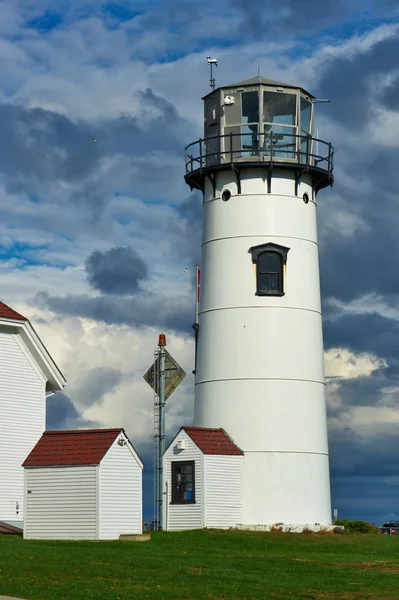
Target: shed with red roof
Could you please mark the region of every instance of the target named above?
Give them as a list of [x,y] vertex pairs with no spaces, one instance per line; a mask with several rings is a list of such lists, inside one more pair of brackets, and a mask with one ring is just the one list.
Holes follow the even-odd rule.
[[104,429],[57,431],[46,431],[22,464],[25,470],[25,504],[24,537],[28,539],[76,539],[95,540],[118,539],[121,534],[132,533],[142,533],[142,461],[122,428]]
[[66,382],[64,377],[28,319],[20,313],[0,301],[0,521],[23,528],[24,496],[24,473],[21,464],[27,454],[37,442],[45,428],[46,416],[46,392],[55,392],[61,390]]
[[234,527],[242,523],[242,474],[244,455],[242,451],[222,428],[182,427],[165,452],[163,467],[165,475],[166,499],[164,506],[164,522],[167,530],[175,530],[205,528],[225,528]]

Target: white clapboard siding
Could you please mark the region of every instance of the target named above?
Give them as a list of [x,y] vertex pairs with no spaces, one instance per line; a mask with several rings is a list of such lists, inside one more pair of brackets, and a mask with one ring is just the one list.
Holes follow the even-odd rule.
[[242,522],[242,480],[243,456],[219,455],[204,455],[204,477],[205,481],[204,490],[204,497],[205,501],[204,512],[204,527],[213,528],[226,528],[233,527]]
[[[164,512],[164,517],[166,521],[166,528],[169,530],[185,530],[203,528],[203,522],[202,512],[203,504],[203,454],[189,436],[182,429],[164,454],[164,471],[166,479],[167,495],[167,502]],[[171,495],[172,473],[171,462],[190,461],[195,460],[195,503],[191,504],[171,504]],[[184,439],[185,443],[185,450],[176,450],[176,442]]]
[[142,533],[142,469],[135,457],[129,444],[120,446],[116,440],[100,463],[99,472],[99,539],[118,539],[121,533]]
[[[39,439],[45,427],[45,378],[27,349],[21,341],[20,336],[11,329],[0,328],[0,520],[18,522],[23,520],[24,500],[23,487],[24,471],[21,465],[33,447]],[[20,509],[17,513],[17,503]]]
[[24,537],[28,539],[79,539],[93,540],[97,538],[97,524],[96,503],[97,489],[96,484],[97,466],[87,466],[57,467],[41,467],[25,468],[25,476],[26,510],[24,526]]

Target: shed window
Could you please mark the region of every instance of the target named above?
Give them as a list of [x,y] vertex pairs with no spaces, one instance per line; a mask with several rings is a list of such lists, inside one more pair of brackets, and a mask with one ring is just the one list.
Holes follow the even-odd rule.
[[176,504],[195,503],[195,461],[182,461],[180,462],[172,462],[172,503]]
[[290,249],[273,243],[268,243],[262,245],[250,248],[252,255],[252,261],[256,266],[256,295],[261,296],[265,296],[269,295],[280,296],[284,296],[284,266],[287,260],[287,254]]

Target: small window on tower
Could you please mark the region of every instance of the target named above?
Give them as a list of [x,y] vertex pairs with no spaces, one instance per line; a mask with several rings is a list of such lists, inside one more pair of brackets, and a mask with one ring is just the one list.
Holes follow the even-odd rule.
[[180,462],[171,462],[172,470],[172,503],[175,504],[195,503],[195,461],[182,461]]
[[256,295],[261,296],[266,296],[270,295],[277,296],[284,296],[284,279],[285,271],[284,266],[287,261],[288,248],[272,243],[267,243],[262,245],[250,248],[252,256],[252,261],[256,266]]

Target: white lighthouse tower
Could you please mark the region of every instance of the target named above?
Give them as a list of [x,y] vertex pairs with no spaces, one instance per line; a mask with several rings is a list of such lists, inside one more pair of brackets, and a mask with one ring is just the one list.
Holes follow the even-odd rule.
[[204,98],[205,114],[204,138],[186,147],[186,181],[189,186],[203,191],[203,225],[201,285],[197,338],[194,426],[208,428],[223,428],[243,452],[242,521],[244,525],[268,525],[279,523],[298,525],[331,525],[329,469],[316,213],[316,197],[319,191],[333,182],[332,145],[314,138],[313,131],[315,97],[301,88],[258,77],[215,89]]

